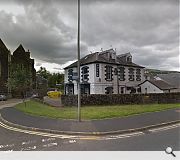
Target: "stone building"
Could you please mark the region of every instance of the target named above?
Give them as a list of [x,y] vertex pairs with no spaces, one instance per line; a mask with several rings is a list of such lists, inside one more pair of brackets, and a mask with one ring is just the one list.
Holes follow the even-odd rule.
[[14,51],[12,55],[11,54],[9,49],[8,51],[8,49],[1,39],[0,40],[0,93],[8,94],[10,91],[6,86],[7,81],[10,76],[10,67],[13,67],[13,70],[17,68],[15,67],[18,65],[23,67],[30,76],[30,78],[31,86],[29,86],[29,90],[35,88],[36,82],[36,71],[34,67],[34,59],[32,59],[30,58],[30,54],[29,50],[27,51],[26,52],[22,45],[18,45],[20,46]]
[[30,82],[31,86],[30,87],[29,85],[30,89],[35,88],[36,84],[36,70],[34,68],[34,59],[32,59],[30,58],[30,54],[29,50],[27,51],[25,51],[24,47],[20,44],[18,48],[14,51],[12,56],[11,57],[11,65],[14,67],[18,65],[18,66],[22,66],[26,71],[27,74],[30,75]]
[[0,40],[0,94],[3,93],[8,93],[8,88],[6,86],[7,81],[9,74],[9,68],[11,57],[10,51],[7,48],[1,39]]

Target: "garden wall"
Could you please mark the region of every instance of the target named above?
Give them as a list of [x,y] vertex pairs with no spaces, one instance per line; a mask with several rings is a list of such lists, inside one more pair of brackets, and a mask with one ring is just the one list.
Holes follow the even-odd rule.
[[[154,94],[122,94],[104,95],[97,94],[87,95],[81,95],[81,104],[84,105],[108,105],[127,104],[138,104],[157,103],[180,103],[180,93],[161,93],[157,94],[158,93]],[[61,96],[62,104],[65,106],[77,106],[77,95],[63,95]]]

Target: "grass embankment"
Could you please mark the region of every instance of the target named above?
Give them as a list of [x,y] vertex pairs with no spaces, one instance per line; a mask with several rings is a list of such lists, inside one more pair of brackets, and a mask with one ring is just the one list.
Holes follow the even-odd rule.
[[[180,103],[176,104],[156,104],[136,105],[126,105],[106,106],[101,106],[103,107],[97,106],[86,106],[81,108],[81,113],[82,119],[102,119],[106,118],[123,117],[132,115],[136,114],[140,114],[148,112],[153,112],[170,109],[176,108],[180,108]],[[16,108],[21,111],[31,115],[42,116],[51,118],[66,119],[76,119],[77,117],[77,108],[75,107],[71,107],[59,108],[51,107],[47,105],[38,102],[32,101],[28,101],[30,102],[26,102],[26,106],[22,103],[17,105]]]

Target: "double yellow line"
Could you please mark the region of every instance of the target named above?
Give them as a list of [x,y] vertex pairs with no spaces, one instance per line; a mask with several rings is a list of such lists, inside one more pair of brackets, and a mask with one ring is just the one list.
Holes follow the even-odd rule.
[[2,122],[0,122],[0,126],[8,130],[9,130],[22,133],[34,135],[48,137],[64,139],[71,139],[88,140],[108,140],[115,139],[126,138],[134,136],[139,136],[145,134],[142,132],[131,133],[129,134],[118,135],[110,136],[112,135],[104,136],[89,136],[77,135],[73,136],[75,135],[63,135],[48,133],[41,132],[37,131],[33,131],[22,129],[17,128],[13,127],[7,125]]

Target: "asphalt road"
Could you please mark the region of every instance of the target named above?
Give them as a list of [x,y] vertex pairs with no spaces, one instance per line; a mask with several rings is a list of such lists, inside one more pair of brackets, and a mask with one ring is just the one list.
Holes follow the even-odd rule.
[[123,137],[118,135],[98,138],[93,138],[89,137],[88,139],[58,138],[40,136],[36,135],[32,135],[8,130],[0,126],[0,150],[3,151],[22,151],[20,150],[27,151],[78,151],[117,151],[160,151],[164,150],[167,146],[171,146],[175,150],[180,151],[180,136],[179,138],[180,127],[175,126],[174,128],[170,128],[166,130],[161,129],[159,130],[154,130],[139,134],[128,137]]

